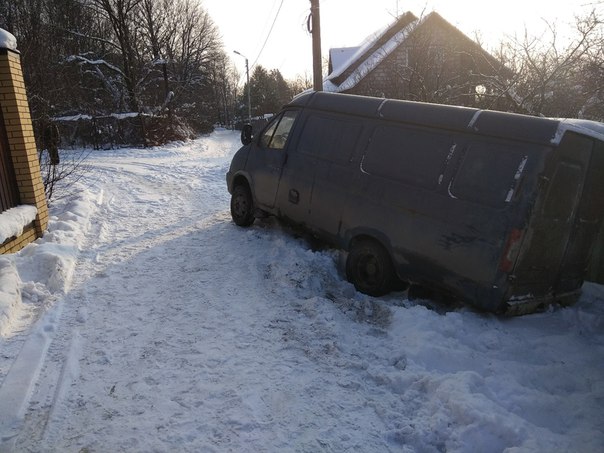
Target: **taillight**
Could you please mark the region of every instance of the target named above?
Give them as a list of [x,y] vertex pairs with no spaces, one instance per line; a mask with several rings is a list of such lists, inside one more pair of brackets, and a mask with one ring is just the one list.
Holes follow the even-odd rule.
[[520,250],[521,242],[524,230],[513,228],[507,238],[506,244],[502,258],[500,264],[500,269],[504,272],[510,272],[513,268],[516,259]]

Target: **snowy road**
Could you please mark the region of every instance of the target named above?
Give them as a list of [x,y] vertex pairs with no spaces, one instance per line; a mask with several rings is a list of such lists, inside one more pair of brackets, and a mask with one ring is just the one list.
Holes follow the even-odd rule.
[[[27,249],[15,258],[20,274],[24,302],[39,319],[30,332],[2,338],[0,402],[8,406],[7,385],[33,375],[23,411],[0,406],[19,423],[0,427],[0,451],[49,452],[226,452],[406,452],[545,451],[594,452],[604,447],[604,287],[588,284],[577,306],[520,318],[502,319],[464,309],[450,312],[422,301],[410,302],[403,292],[379,299],[358,294],[341,276],[338,252],[316,249],[271,219],[244,230],[230,222],[225,176],[231,157],[239,145],[237,133],[220,131],[189,143],[150,150],[97,151],[89,159],[90,168],[73,202],[65,201],[54,207],[53,228],[59,244],[61,228],[68,229],[77,205],[87,220],[74,275],[56,283],[36,284],[36,272],[26,270]],[[26,361],[29,343],[34,359]]]

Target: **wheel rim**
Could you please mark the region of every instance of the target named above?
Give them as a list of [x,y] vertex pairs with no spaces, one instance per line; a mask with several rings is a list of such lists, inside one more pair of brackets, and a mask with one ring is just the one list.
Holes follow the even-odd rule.
[[233,210],[236,217],[241,218],[246,217],[249,211],[249,202],[247,198],[244,194],[240,194],[234,198],[234,203]]
[[368,254],[359,259],[357,269],[358,280],[368,287],[373,287],[381,282],[382,276],[382,269],[379,260],[373,255]]

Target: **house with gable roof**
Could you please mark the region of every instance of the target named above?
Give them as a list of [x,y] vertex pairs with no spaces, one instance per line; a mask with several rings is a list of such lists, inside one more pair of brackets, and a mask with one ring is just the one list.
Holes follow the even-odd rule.
[[479,45],[435,12],[420,18],[408,11],[390,25],[367,38],[360,46],[330,49],[328,75],[323,82],[325,91],[420,101],[492,108],[502,108],[505,99],[496,95],[496,82],[511,76],[511,71]]

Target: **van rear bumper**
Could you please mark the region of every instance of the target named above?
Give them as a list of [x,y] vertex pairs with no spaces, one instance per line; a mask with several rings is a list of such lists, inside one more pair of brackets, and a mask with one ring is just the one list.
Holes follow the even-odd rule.
[[513,296],[504,304],[502,312],[506,315],[511,316],[515,316],[533,313],[542,311],[552,304],[559,304],[563,306],[569,306],[577,302],[581,294],[581,288],[569,292],[557,294],[551,294],[541,297],[534,297],[533,295],[529,294],[525,296]]

